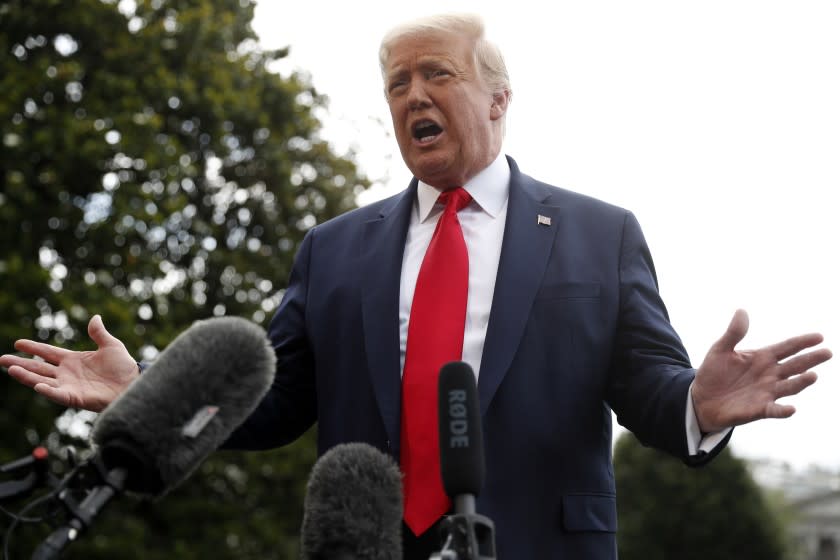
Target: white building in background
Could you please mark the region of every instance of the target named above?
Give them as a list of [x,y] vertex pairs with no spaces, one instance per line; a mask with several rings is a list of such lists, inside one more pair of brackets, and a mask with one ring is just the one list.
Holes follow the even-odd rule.
[[802,498],[792,503],[796,513],[791,529],[800,553],[798,560],[840,560],[840,490],[829,490],[829,491]]
[[792,508],[793,518],[790,527],[792,538],[796,546],[796,560],[840,560],[840,472],[814,466],[805,470],[795,470],[788,464],[777,461],[753,461],[748,462],[754,478],[759,484],[772,490],[780,491]]

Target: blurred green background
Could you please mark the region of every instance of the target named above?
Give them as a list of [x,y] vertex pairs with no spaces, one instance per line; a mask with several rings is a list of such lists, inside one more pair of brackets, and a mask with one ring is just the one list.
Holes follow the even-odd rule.
[[[11,352],[16,338],[32,338],[76,349],[91,349],[85,327],[92,314],[102,314],[106,327],[140,358],[151,359],[194,320],[226,314],[247,317],[265,327],[282,295],[296,248],[310,227],[354,206],[355,196],[369,185],[351,160],[334,155],[319,134],[321,124],[314,114],[326,101],[302,76],[282,78],[265,67],[286,53],[261,50],[251,26],[255,2],[248,0],[150,0],[127,4],[101,0],[20,0],[0,3],[0,319],[0,352]],[[295,558],[305,480],[316,455],[312,433],[293,446],[268,453],[216,453],[189,482],[155,505],[125,498],[109,507],[89,534],[68,549],[67,558],[181,559],[200,558]],[[34,444],[45,444],[54,453],[56,473],[67,464],[60,458],[66,445],[82,447],[91,416],[63,410],[4,376],[0,380],[0,463],[27,454]],[[16,529],[11,544],[11,558],[25,558],[49,530],[44,524]]]

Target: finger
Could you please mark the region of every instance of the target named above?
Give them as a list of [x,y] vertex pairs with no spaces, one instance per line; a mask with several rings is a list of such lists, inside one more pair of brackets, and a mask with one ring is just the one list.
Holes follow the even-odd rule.
[[13,356],[9,355],[7,359],[1,364],[8,368],[13,366],[17,366],[42,376],[50,378],[55,378],[55,366],[42,360]]
[[824,363],[832,357],[831,351],[827,349],[819,349],[812,352],[796,356],[780,364],[779,376],[784,378],[799,374],[815,367],[820,364]]
[[788,396],[796,395],[806,388],[814,384],[817,379],[817,374],[814,372],[805,372],[805,373],[780,381],[776,383],[776,398],[780,398]]
[[818,333],[810,333],[787,339],[783,341],[768,346],[768,349],[775,355],[777,360],[785,359],[807,348],[809,348],[821,343],[824,337]]
[[38,383],[33,388],[36,392],[53,401],[64,406],[70,407],[74,406],[69,395],[66,390],[48,385],[44,383]]
[[795,407],[791,405],[785,405],[773,402],[768,404],[765,410],[765,418],[787,418],[793,415],[796,411]]
[[51,363],[58,363],[67,355],[71,352],[71,351],[47,344],[25,339],[20,339],[15,342],[14,347],[19,351],[38,356]]
[[790,357],[805,349],[815,346],[823,342],[823,336],[818,333],[809,333],[803,335],[795,336],[771,345],[767,348],[780,360]]
[[97,314],[92,317],[88,325],[88,333],[91,339],[96,343],[99,348],[121,342],[118,339],[112,336],[106,329],[101,316]]
[[716,348],[721,351],[732,351],[735,347],[746,335],[749,325],[749,319],[747,313],[742,309],[738,309],[734,314],[724,334],[715,344]]
[[14,365],[8,369],[9,376],[25,386],[33,388],[37,385],[41,384],[50,385],[57,384],[57,382],[54,378],[45,377],[20,366]]

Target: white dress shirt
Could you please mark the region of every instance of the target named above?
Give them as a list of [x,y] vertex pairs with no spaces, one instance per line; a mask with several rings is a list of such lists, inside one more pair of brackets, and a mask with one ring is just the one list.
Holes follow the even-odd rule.
[[[474,198],[458,215],[468,252],[469,268],[467,307],[462,360],[470,365],[477,378],[479,372],[484,343],[494,291],[506,219],[510,174],[510,170],[504,155],[500,154],[491,165],[470,180],[462,187]],[[399,313],[401,372],[404,367],[410,310],[420,266],[444,206],[436,201],[441,191],[421,181],[418,186],[417,199],[410,220],[403,259],[401,276]]]
[[[510,170],[504,154],[500,153],[492,163],[463,186],[473,199],[458,215],[467,248],[469,264],[468,294],[462,360],[470,365],[478,380],[484,343],[494,292],[506,220],[510,178]],[[420,181],[408,229],[401,271],[399,312],[401,373],[404,367],[411,305],[421,264],[444,206],[436,201],[441,191]],[[686,431],[690,455],[711,451],[729,431],[727,430],[702,437],[689,393],[686,405]]]

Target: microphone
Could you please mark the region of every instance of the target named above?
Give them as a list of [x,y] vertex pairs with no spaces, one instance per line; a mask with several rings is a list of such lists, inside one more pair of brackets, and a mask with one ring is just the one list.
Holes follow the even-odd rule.
[[325,453],[314,465],[307,485],[301,534],[301,560],[402,560],[401,530],[402,510],[401,474],[395,460],[366,443],[347,443],[337,445]]
[[494,524],[489,518],[476,514],[475,499],[484,484],[485,466],[480,409],[474,374],[471,367],[466,362],[449,362],[442,367],[439,375],[438,388],[440,462],[444,490],[453,501],[455,514],[446,518],[442,524],[444,546],[440,553],[432,557],[441,559],[495,560]]
[[209,454],[216,450],[254,410],[271,385],[276,365],[276,357],[264,330],[248,320],[234,317],[220,317],[197,322],[180,334],[136,380],[97,417],[90,437],[97,452],[94,463],[104,484],[91,489],[80,505],[69,505],[72,516],[68,524],[54,531],[37,549],[33,559],[56,558],[62,548],[74,540],[93,520],[102,508],[119,492],[128,491],[147,497],[161,497],[191,475]]
[[475,513],[474,497],[478,495],[483,485],[485,469],[480,412],[474,374],[471,367],[466,362],[450,362],[441,367],[438,384],[440,463],[444,489],[448,496],[453,499],[456,513]]
[[270,387],[275,371],[276,357],[264,330],[253,322],[238,317],[220,317],[196,322],[173,341],[135,382],[97,417],[91,437],[108,469],[121,467],[127,470],[126,490],[154,497],[162,496],[189,476],[209,454],[216,450],[253,411]]

